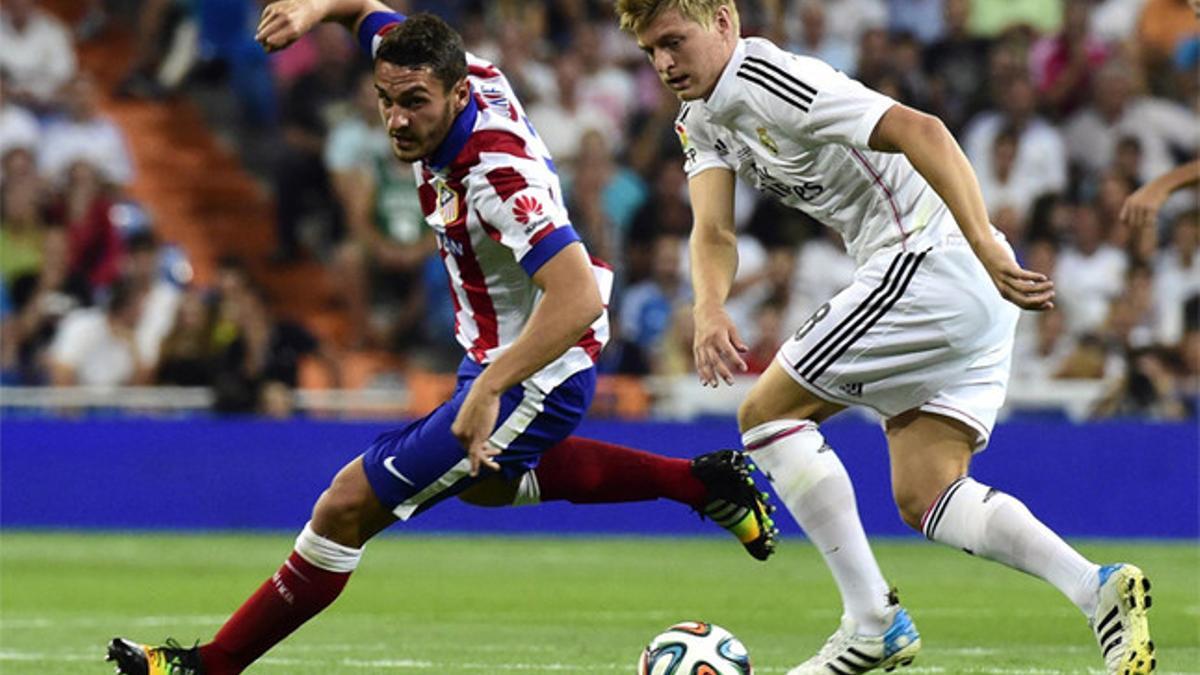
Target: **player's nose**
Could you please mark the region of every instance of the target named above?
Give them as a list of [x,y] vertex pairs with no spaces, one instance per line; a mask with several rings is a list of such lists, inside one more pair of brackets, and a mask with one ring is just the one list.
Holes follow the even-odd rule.
[[410,125],[410,120],[409,116],[398,110],[392,110],[387,117],[387,126],[389,130],[397,130],[406,128]]
[[673,58],[664,50],[655,50],[653,57],[654,66],[659,73],[664,78],[668,78],[671,76],[670,71],[675,65]]

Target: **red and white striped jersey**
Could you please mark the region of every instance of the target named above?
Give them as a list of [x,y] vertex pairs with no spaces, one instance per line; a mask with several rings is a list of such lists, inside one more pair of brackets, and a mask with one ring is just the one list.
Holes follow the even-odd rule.
[[[466,108],[457,116],[445,140],[430,157],[413,164],[426,223],[435,230],[442,261],[447,272],[455,310],[457,339],[473,361],[486,365],[505,351],[516,339],[528,321],[542,292],[531,279],[537,270],[564,247],[579,240],[566,211],[562,189],[548,151],[527,118],[506,77],[493,64],[468,53],[468,79],[472,94]],[[610,334],[606,311],[573,347],[529,379],[542,390],[549,391],[575,373],[593,367]],[[385,33],[405,19],[401,14],[373,13],[364,20],[359,31],[360,43],[373,56]],[[593,267],[605,306],[609,301],[613,280],[611,267],[592,257]]]

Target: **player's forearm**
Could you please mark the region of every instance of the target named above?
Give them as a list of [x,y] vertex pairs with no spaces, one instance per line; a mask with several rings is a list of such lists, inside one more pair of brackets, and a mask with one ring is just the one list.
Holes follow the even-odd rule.
[[604,305],[594,271],[585,249],[578,243],[571,243],[557,252],[534,273],[533,280],[543,293],[520,334],[510,347],[484,370],[473,387],[483,387],[495,395],[525,380],[562,355],[576,343],[593,322],[604,313]]
[[983,196],[973,168],[957,142],[939,119],[912,111],[904,119],[902,132],[891,134],[897,147],[946,204],[970,245],[977,252],[994,241]]
[[719,228],[695,223],[689,240],[690,262],[695,307],[723,307],[733,288],[738,262],[736,235],[731,229]]
[[476,386],[483,386],[493,393],[498,394],[527,379],[558,358],[578,342],[582,335],[603,312],[604,308],[598,293],[592,298],[580,297],[568,289],[552,290],[542,297],[518,338],[506,351],[487,367],[477,380]]
[[278,51],[292,44],[322,21],[337,21],[355,33],[364,19],[374,12],[391,12],[390,8],[377,0],[279,0],[265,6],[255,34],[255,39],[269,52]]
[[376,11],[391,12],[391,8],[377,0],[309,0],[319,8],[324,20],[342,23],[352,29],[356,29],[359,22],[368,15]]
[[1147,186],[1160,192],[1165,198],[1175,191],[1191,185],[1200,184],[1200,158],[1183,164],[1151,181]]

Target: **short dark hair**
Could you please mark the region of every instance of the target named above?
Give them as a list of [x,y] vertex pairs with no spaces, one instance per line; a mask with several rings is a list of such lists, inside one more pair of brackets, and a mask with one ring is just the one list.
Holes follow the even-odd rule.
[[117,315],[134,305],[140,298],[138,290],[128,278],[120,277],[109,286],[106,308],[109,315]]
[[125,240],[125,247],[127,252],[156,251],[158,247],[157,239],[151,230],[141,229],[129,234]]
[[408,17],[403,23],[385,34],[375,55],[376,60],[414,69],[429,68],[443,84],[445,92],[449,90],[467,75],[467,69],[465,49],[460,35],[440,18],[428,13],[418,13]]

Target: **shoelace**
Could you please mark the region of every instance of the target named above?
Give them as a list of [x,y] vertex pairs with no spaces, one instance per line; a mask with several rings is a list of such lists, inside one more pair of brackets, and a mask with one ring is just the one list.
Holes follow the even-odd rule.
[[172,638],[167,638],[163,647],[152,649],[156,664],[160,666],[171,666],[171,672],[175,672],[175,666],[190,667],[191,664],[184,663],[184,656],[190,649],[194,649],[196,645],[191,648],[185,647],[176,640]]

